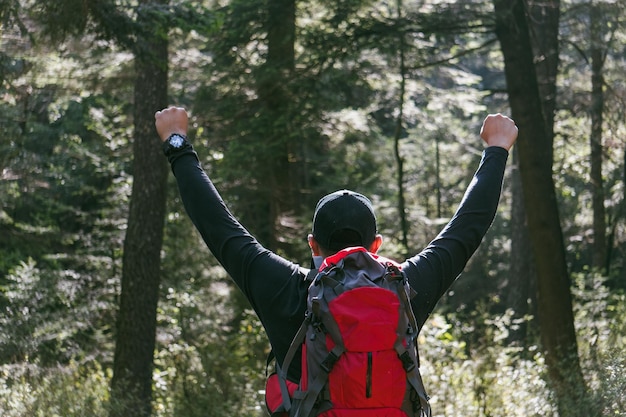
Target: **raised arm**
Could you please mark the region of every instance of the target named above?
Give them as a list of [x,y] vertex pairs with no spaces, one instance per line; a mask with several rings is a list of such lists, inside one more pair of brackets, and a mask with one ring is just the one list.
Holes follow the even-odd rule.
[[[251,302],[256,309],[261,309],[258,300],[268,296],[261,289],[282,286],[289,277],[298,273],[298,267],[266,249],[245,229],[231,213],[206,173],[201,166],[196,153],[186,141],[181,145],[179,141],[174,143],[179,148],[172,150],[165,146],[165,150],[177,181],[179,192],[187,213],[210,250]],[[178,107],[170,107],[155,114],[155,124],[157,132],[166,146],[171,135],[180,135],[186,138],[188,126],[188,115],[185,109]]]
[[411,285],[417,294],[412,303],[419,325],[423,324],[441,297],[445,293],[465,267],[467,263],[478,247],[494,219],[500,196],[508,152],[517,138],[517,128],[511,119],[500,114],[493,114],[485,118],[480,135],[488,146],[485,150],[479,166],[455,214],[447,225],[439,234],[423,251],[406,261],[403,266]]

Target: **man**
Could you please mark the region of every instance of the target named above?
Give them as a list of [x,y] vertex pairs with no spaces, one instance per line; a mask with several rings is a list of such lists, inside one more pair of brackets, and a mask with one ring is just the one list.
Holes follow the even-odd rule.
[[[186,138],[188,123],[188,114],[183,108],[171,107],[155,113],[156,129],[163,142],[164,150],[177,181],[181,197],[188,214],[210,250],[249,300],[265,329],[278,363],[282,363],[292,340],[302,322],[306,308],[307,284],[303,277],[305,273],[300,266],[281,257],[260,245],[229,211],[207,175],[201,167],[197,155]],[[424,250],[403,262],[401,266],[417,295],[410,301],[420,329],[438,301],[462,271],[490,226],[497,209],[508,152],[517,137],[517,128],[512,120],[500,114],[486,116],[480,134],[487,145],[479,167],[456,213],[444,229]],[[362,246],[375,254],[382,246],[382,237],[377,233],[376,220],[371,203],[365,196],[348,190],[342,190],[323,197],[316,207],[312,232],[307,238],[317,266],[322,259],[348,246]],[[294,361],[288,372],[288,379],[298,382],[301,374],[300,362]]]

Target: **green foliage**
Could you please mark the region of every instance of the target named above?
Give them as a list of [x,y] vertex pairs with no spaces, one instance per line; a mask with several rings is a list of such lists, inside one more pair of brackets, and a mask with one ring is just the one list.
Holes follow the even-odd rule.
[[6,278],[7,282],[2,289],[2,306],[5,313],[0,320],[0,323],[5,331],[0,335],[1,357],[2,363],[33,361],[46,365],[59,362],[66,363],[73,358],[80,358],[93,355],[102,355],[101,349],[112,346],[105,333],[110,331],[112,301],[111,297],[113,289],[105,282],[99,282],[92,274],[95,269],[105,271],[111,267],[109,259],[92,256],[84,261],[82,273],[75,265],[75,269],[63,269],[63,265],[78,264],[76,259],[59,257],[49,260],[54,263],[44,269],[39,269],[32,259],[15,268]]
[[485,335],[485,343],[469,348],[464,341],[466,332],[471,332],[467,325],[458,327],[447,322],[443,316],[434,315],[422,330],[420,340],[423,377],[428,388],[434,415],[453,415],[476,416],[492,415],[505,416],[536,416],[551,415],[555,412],[550,400],[550,394],[543,377],[544,368],[542,356],[536,349],[532,358],[525,358],[517,348],[508,347],[505,343],[507,329],[509,325],[507,315],[490,319],[490,326]]
[[[258,415],[263,398],[259,393],[263,386],[260,370],[264,367],[268,346],[264,332],[256,316],[233,297],[236,293],[221,268],[204,263],[207,269],[203,270],[196,264],[189,264],[187,255],[193,256],[194,248],[178,248],[175,252],[177,261],[185,261],[170,276],[175,277],[181,273],[187,275],[185,280],[170,283],[159,313],[158,351],[155,360],[155,406],[157,415],[203,416],[209,408],[214,416],[241,415]],[[173,232],[184,229],[186,221],[169,230]],[[172,265],[173,259],[168,257],[167,265]]]
[[[111,334],[117,289],[115,277],[121,258],[121,239],[128,196],[128,158],[125,150],[128,143],[128,126],[118,97],[124,97],[122,88],[113,97],[98,90],[116,82],[94,82],[103,74],[115,75],[111,68],[120,62],[103,64],[101,49],[93,49],[94,67],[88,70],[79,68],[72,46],[66,44],[56,52],[43,47],[34,50],[26,36],[4,50],[12,57],[6,61],[11,64],[1,87],[3,112],[0,119],[5,139],[2,143],[2,180],[0,184],[0,305],[3,311],[0,355],[2,364],[36,364],[43,367],[68,364],[71,360],[97,357],[106,364],[112,347]],[[17,36],[9,29],[6,36]]]
[[12,365],[4,365],[0,367],[0,414],[6,417],[88,417],[107,417],[108,387],[109,376],[96,361],[83,364],[73,362],[65,366],[47,368],[34,364]]
[[[577,332],[579,339],[579,350],[584,358],[586,371],[585,375],[593,391],[593,395],[589,397],[581,396],[582,401],[594,401],[600,404],[606,416],[626,409],[626,398],[624,394],[626,386],[626,380],[624,371],[626,366],[626,323],[624,319],[626,312],[626,295],[623,290],[615,291],[608,286],[608,278],[589,271],[574,275],[574,297],[578,301],[575,305]],[[572,407],[586,406],[584,402],[582,404],[574,403]]]
[[2,291],[0,301],[4,311],[3,326],[9,331],[1,337],[3,361],[35,359],[43,364],[68,361],[72,357],[89,355],[110,343],[101,335],[110,329],[115,288],[111,278],[119,262],[120,229],[122,208],[126,200],[117,170],[125,164],[113,164],[111,160],[116,154],[97,132],[98,103],[88,98],[83,101],[69,101],[54,121],[49,121],[49,112],[58,102],[52,89],[44,87],[31,97],[34,112],[25,122],[26,130],[21,134],[16,131],[9,146],[5,181],[1,182],[3,220],[0,225],[4,237],[0,242],[0,250],[8,255],[0,257]]
[[[484,322],[485,328],[479,329],[467,323],[449,323],[443,316],[434,315],[424,327],[420,337],[422,372],[433,405],[434,415],[454,415],[477,416],[491,415],[506,416],[538,416],[553,415],[556,411],[549,385],[546,381],[544,360],[538,346],[519,348],[508,345],[507,336],[516,324],[511,321],[511,312],[495,317],[484,312],[477,315]],[[602,415],[608,416],[619,415],[624,409],[626,378],[624,371],[626,354],[623,335],[620,331],[626,322],[623,313],[623,297],[612,300],[605,300],[601,303],[605,309],[588,309],[589,303],[577,304],[577,318],[585,376],[591,388],[589,393],[581,393],[569,407],[588,409],[594,403],[601,405]],[[465,342],[472,339],[469,334],[479,332],[483,341],[470,346]],[[611,346],[597,334],[612,335],[611,342],[617,337],[618,342]],[[587,336],[586,327],[592,327],[594,336]],[[602,316],[609,316],[611,320],[603,320]],[[616,332],[614,326],[620,327]],[[593,345],[591,349],[585,346]]]
[[[284,240],[294,258],[306,265],[309,254],[304,238],[309,230],[314,203],[321,195],[339,188],[355,188],[371,196],[378,213],[385,255],[401,257],[393,148],[399,101],[399,40],[406,41],[407,80],[399,151],[404,160],[411,251],[420,250],[439,230],[453,212],[479,159],[481,145],[477,133],[486,110],[507,112],[500,58],[490,33],[490,2],[408,2],[399,19],[396,5],[373,1],[316,1],[297,4],[296,69],[283,81],[284,113],[270,117],[258,94],[264,81],[276,75],[266,67],[265,2],[239,0],[215,4],[180,1],[144,12],[159,13],[159,21],[171,30],[170,101],[192,109],[192,138],[204,165],[232,210],[255,234],[263,232],[269,203],[259,191],[268,159],[288,143],[298,176],[281,178],[298,185],[298,211],[283,214]],[[0,103],[0,309],[0,413],[4,416],[107,416],[108,394],[122,245],[131,183],[132,61],[125,51],[141,29],[131,24],[138,12],[131,2],[8,2],[1,2]],[[171,178],[166,223],[154,377],[154,416],[263,416],[262,394],[267,343],[258,319],[207,250],[188,219]],[[576,408],[599,402],[608,417],[624,412],[626,383],[624,271],[623,180],[623,54],[616,50],[607,55],[607,135],[605,167],[607,202],[614,239],[614,267],[608,279],[584,269],[589,262],[591,211],[587,161],[587,66],[580,57],[585,18],[565,26],[555,145],[555,176],[573,280],[579,349],[591,391]],[[509,345],[508,335],[532,318],[517,320],[504,302],[508,284],[510,193],[505,187],[500,213],[479,252],[422,332],[420,340],[423,373],[436,415],[497,416],[555,415],[554,406],[535,329],[529,325],[528,346]],[[616,45],[625,37],[619,8],[612,22]],[[43,35],[66,40],[47,48]],[[585,17],[580,9],[565,16]],[[66,37],[90,29],[79,39]],[[286,135],[274,137],[279,127]]]

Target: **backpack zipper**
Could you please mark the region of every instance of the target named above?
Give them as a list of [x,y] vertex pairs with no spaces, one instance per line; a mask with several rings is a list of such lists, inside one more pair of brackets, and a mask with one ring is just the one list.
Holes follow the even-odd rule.
[[373,357],[372,352],[368,352],[367,355],[367,363],[366,384],[366,393],[365,391],[366,398],[371,398],[372,396],[372,367]]

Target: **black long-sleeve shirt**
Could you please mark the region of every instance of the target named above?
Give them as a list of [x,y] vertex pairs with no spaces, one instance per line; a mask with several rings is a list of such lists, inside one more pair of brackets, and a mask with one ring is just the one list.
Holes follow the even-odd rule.
[[[188,214],[210,250],[249,300],[265,329],[277,359],[281,364],[295,334],[303,320],[306,306],[307,286],[300,267],[265,248],[244,228],[230,212],[200,164],[196,154],[191,147],[169,156],[169,160],[178,184],[181,197]],[[423,325],[438,301],[459,275],[478,246],[493,221],[499,200],[508,152],[501,147],[490,147],[485,149],[480,165],[472,180],[455,215],[437,237],[419,253],[403,262],[402,269],[407,276],[410,284],[417,294],[411,302],[419,327]],[[289,377],[295,381],[299,380],[300,364],[296,363],[290,368]]]

